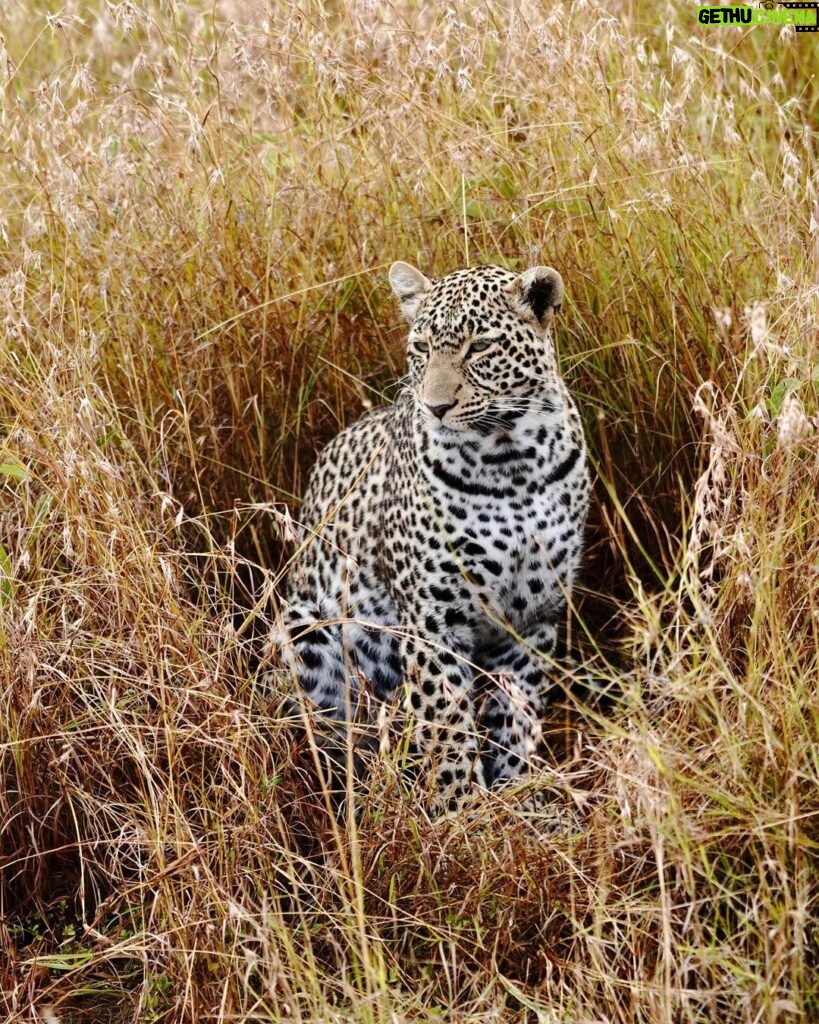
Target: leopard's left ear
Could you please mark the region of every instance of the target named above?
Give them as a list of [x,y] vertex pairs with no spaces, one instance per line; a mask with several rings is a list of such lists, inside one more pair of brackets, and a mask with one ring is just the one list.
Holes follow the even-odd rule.
[[563,283],[560,274],[550,267],[538,266],[526,271],[505,287],[513,307],[524,319],[532,319],[542,328],[549,324],[556,313],[560,310],[563,298]]
[[395,295],[399,298],[402,312],[410,324],[414,319],[423,298],[432,286],[432,282],[416,268],[404,262],[399,261],[392,264],[389,271],[389,280]]

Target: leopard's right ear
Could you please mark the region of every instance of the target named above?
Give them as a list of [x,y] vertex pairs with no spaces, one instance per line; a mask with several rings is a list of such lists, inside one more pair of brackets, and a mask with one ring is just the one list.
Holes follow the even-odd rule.
[[402,313],[411,324],[414,319],[424,296],[432,286],[432,282],[418,270],[405,262],[394,262],[390,268],[389,273],[389,279],[393,290],[400,302]]

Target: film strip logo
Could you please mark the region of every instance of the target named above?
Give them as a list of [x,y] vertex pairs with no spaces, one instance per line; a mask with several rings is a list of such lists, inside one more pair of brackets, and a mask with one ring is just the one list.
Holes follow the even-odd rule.
[[819,0],[813,0],[813,2],[795,2],[795,0],[785,0],[785,2],[774,3],[772,0],[763,0],[761,6],[765,9],[770,10],[778,6],[787,9],[812,9],[816,11],[816,22],[811,25],[805,25],[797,24],[793,26],[796,32],[819,32]]

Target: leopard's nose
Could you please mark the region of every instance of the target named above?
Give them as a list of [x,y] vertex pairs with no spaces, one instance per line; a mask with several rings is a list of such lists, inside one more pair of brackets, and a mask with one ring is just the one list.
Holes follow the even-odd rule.
[[434,417],[442,421],[447,412],[454,407],[457,403],[433,405],[425,403],[427,409],[431,414]]

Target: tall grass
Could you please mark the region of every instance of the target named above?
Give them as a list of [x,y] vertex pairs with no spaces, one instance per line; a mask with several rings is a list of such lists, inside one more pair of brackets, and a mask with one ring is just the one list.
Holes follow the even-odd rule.
[[[0,12],[0,309],[0,937],[0,1004],[8,1020],[327,1021],[781,1022],[819,1014],[817,911],[819,820],[819,594],[816,126],[819,59],[811,36],[773,28],[695,27],[692,6],[617,3],[313,3],[7,0]],[[559,267],[568,291],[558,335],[561,363],[582,408],[598,481],[572,642],[616,687],[608,706],[585,705],[570,688],[554,717],[551,786],[584,827],[558,836],[495,794],[479,796],[464,817],[431,824],[385,760],[374,764],[372,785],[339,814],[323,794],[311,753],[256,676],[305,476],[320,445],[389,392],[403,368],[403,330],[385,284],[385,267],[400,257],[435,275],[478,261]]]

